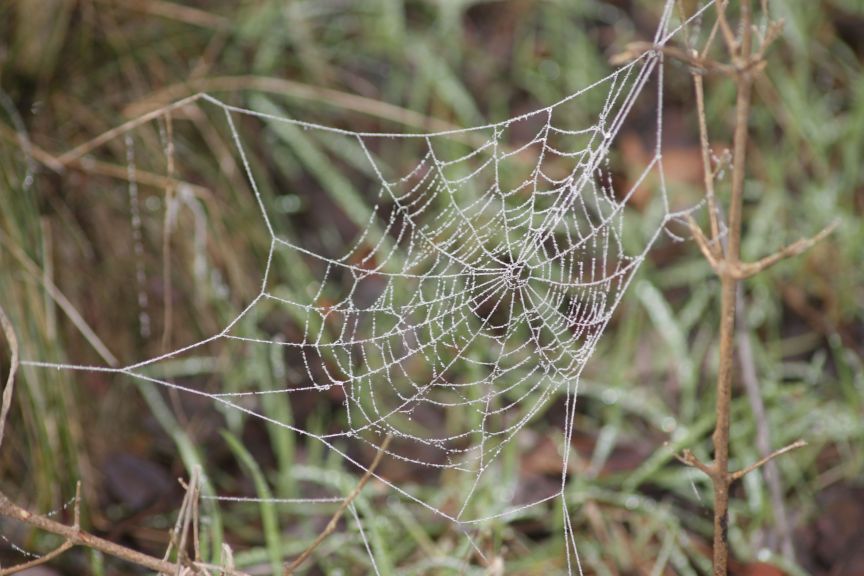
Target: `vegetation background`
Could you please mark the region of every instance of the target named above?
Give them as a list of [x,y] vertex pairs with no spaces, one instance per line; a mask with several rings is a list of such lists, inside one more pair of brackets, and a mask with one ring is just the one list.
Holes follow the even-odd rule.
[[[139,352],[128,208],[122,209],[128,174],[123,149],[109,147],[104,155],[54,171],[62,153],[139,113],[146,102],[208,90],[244,107],[269,98],[283,115],[359,130],[399,130],[483,124],[557,101],[609,72],[611,57],[653,32],[662,2],[644,0],[498,1],[465,0],[271,1],[174,3],[160,0],[10,0],[0,3],[0,297],[29,356],[65,361],[90,348],[57,302],[59,290],[120,358]],[[753,260],[838,218],[841,227],[821,245],[747,283],[744,320],[753,357],[739,357],[740,370],[757,375],[765,414],[755,414],[742,385],[735,388],[732,453],[739,466],[759,459],[759,422],[770,430],[774,448],[804,437],[810,445],[777,461],[788,530],[797,560],[782,556],[784,524],[763,473],[750,474],[735,493],[730,531],[735,574],[864,575],[864,266],[864,183],[861,167],[864,150],[864,4],[859,0],[775,1],[770,5],[787,27],[756,87],[743,255]],[[689,446],[706,460],[713,414],[718,284],[693,242],[663,246],[650,255],[590,363],[580,397],[570,493],[579,506],[575,521],[583,564],[588,574],[699,574],[709,571],[710,489],[702,477],[673,460],[674,452]],[[201,462],[213,483],[232,493],[265,496],[290,492],[294,480],[346,491],[357,479],[339,460],[279,429],[196,405],[150,388],[82,374],[23,369],[7,440],[0,455],[2,490],[35,511],[62,510],[79,478],[84,483],[86,524],[107,538],[160,555],[183,492],[176,480]],[[207,264],[206,282],[179,278],[163,301],[177,302],[177,341],[236,315],[244,296],[257,290],[251,265],[268,246],[251,197],[222,191],[208,177],[224,136],[193,115],[199,134],[180,143],[189,180],[215,192],[192,201],[175,230],[175,268],[191,267],[197,253]],[[487,574],[503,566],[507,574],[549,574],[564,569],[560,519],[540,512],[484,524],[474,536],[487,559],[478,556],[458,529],[371,486],[356,500],[380,571],[389,574]],[[352,204],[351,183],[332,182],[332,151],[300,132],[258,144],[285,151],[266,192],[278,195],[285,217],[308,237],[338,236]],[[333,509],[323,505],[291,508],[251,505],[208,507],[207,543],[216,551],[222,538],[235,549],[238,568],[262,573],[308,546]],[[700,164],[688,72],[681,66],[668,85],[666,166],[680,194],[700,194]],[[560,427],[533,426],[504,482],[540,492],[560,473]],[[362,574],[372,570],[355,523],[345,523],[306,565],[309,573]],[[708,121],[719,156],[731,137],[733,84],[708,77]],[[3,521],[0,561],[5,566],[51,548],[52,538]],[[129,566],[77,549],[51,564],[44,574],[128,574]],[[259,357],[220,373],[223,380],[280,379],[287,369],[277,358]],[[302,399],[292,404],[274,402],[271,410],[324,430],[333,410]],[[625,180],[627,164],[644,160],[650,145],[637,131],[623,134],[616,168]],[[384,474],[422,483],[414,470],[385,469]],[[153,207],[164,190],[146,189],[144,208]],[[106,317],[105,302],[129,313]],[[446,501],[448,485],[427,486]]]

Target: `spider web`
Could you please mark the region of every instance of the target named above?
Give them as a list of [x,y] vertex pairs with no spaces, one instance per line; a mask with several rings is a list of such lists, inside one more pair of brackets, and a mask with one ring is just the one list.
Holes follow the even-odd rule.
[[[669,223],[697,208],[673,209],[667,194],[662,165],[663,47],[682,27],[669,31],[673,2],[669,0],[654,41],[656,47],[606,77],[552,105],[497,123],[467,129],[414,134],[357,132],[287,118],[271,110],[239,108],[207,94],[199,94],[153,112],[130,124],[133,129],[194,104],[221,114],[268,236],[269,248],[262,263],[259,292],[238,316],[210,337],[120,367],[29,361],[31,366],[118,374],[212,400],[227,413],[240,411],[319,442],[363,470],[356,445],[376,451],[388,435],[394,438],[386,457],[431,470],[437,479],[459,485],[460,501],[442,503],[415,486],[379,478],[401,494],[455,523],[478,523],[561,498],[569,570],[582,572],[564,493],[569,469],[569,450],[563,450],[560,490],[526,499],[500,489],[495,500],[474,501],[484,486],[494,485],[503,452],[554,400],[564,398],[563,446],[570,446],[579,378],[633,276]],[[333,165],[372,199],[349,216],[358,232],[348,242],[308,243],[278,214],[279,193],[261,191],[265,163],[256,157],[261,147],[243,136],[255,127],[260,133],[299,129],[354,160],[352,165]],[[238,360],[261,348],[280,355],[301,374],[292,385],[262,388],[257,381],[239,388],[166,377],[160,367],[194,357],[216,345],[234,347]],[[656,135],[656,144],[646,165],[622,187],[609,167],[616,140],[636,105],[648,93],[658,104],[647,128]],[[127,159],[137,308],[142,338],[156,333],[151,317],[147,275],[141,259],[147,231],[142,223],[138,144],[127,132],[122,143]],[[322,433],[274,416],[264,408],[271,396],[303,393],[340,397],[344,418]],[[641,232],[628,229],[628,207],[644,189],[656,190],[661,208],[655,218],[645,214]],[[262,324],[274,317],[289,318],[293,329],[262,337]],[[302,290],[285,287],[301,268],[309,271]],[[228,501],[258,501],[247,497],[215,496]],[[334,499],[272,499],[297,503]],[[447,417],[458,410],[459,421]]]

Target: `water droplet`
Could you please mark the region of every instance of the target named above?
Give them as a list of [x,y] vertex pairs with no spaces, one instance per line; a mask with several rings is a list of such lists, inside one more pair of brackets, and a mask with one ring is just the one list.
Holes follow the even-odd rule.
[[674,417],[668,416],[662,420],[661,425],[662,430],[667,433],[671,433],[675,430],[677,426],[677,422]]
[[158,211],[161,208],[162,204],[161,198],[157,196],[148,196],[145,200],[144,204],[146,209],[149,211],[154,212]]

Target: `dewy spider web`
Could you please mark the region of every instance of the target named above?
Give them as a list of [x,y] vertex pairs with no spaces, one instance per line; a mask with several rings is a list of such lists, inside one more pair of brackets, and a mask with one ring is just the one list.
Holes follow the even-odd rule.
[[[561,497],[570,571],[581,570],[564,494],[569,452],[564,450],[560,490],[521,502],[510,492],[479,509],[473,499],[483,485],[494,484],[501,453],[554,398],[565,398],[564,446],[570,445],[580,375],[638,266],[669,223],[693,209],[673,210],[666,192],[661,155],[663,68],[662,48],[680,29],[669,31],[673,0],[668,0],[651,50],[599,81],[553,105],[502,122],[474,128],[423,134],[351,132],[230,105],[202,93],[156,111],[129,124],[132,129],[194,103],[214,107],[223,115],[271,241],[259,293],[237,317],[211,337],[121,368],[28,361],[33,366],[115,373],[210,399],[230,411],[241,411],[321,442],[360,468],[364,466],[345,447],[347,442],[377,448],[388,434],[394,438],[388,457],[430,468],[465,487],[457,504],[430,501],[410,486],[387,482],[397,491],[456,523],[480,522]],[[350,215],[361,224],[356,238],[341,253],[292,240],[292,234],[274,215],[271,196],[259,190],[260,175],[242,127],[251,122],[267,123],[273,130],[302,128],[354,158],[355,170],[375,200],[367,216]],[[303,373],[302,386],[217,390],[160,376],[158,366],[190,356],[216,343],[277,349]],[[656,146],[649,162],[624,190],[615,190],[608,160],[616,137],[647,86],[656,87]],[[260,407],[274,394],[332,393],[335,389],[344,397],[344,428],[318,433],[273,417]],[[663,211],[644,238],[634,240],[625,230],[625,210],[640,189],[650,186],[659,189]],[[143,237],[137,186],[135,143],[127,134],[125,144],[129,164],[130,200],[136,257]],[[263,338],[248,326],[276,313],[289,317],[296,328],[289,336]],[[313,273],[306,292],[284,290],[279,280],[291,276],[291,264],[303,263]],[[135,273],[143,337],[151,332],[144,269],[139,260]],[[409,164],[381,160],[392,150],[415,159]],[[448,415],[458,408],[461,421],[448,421]]]

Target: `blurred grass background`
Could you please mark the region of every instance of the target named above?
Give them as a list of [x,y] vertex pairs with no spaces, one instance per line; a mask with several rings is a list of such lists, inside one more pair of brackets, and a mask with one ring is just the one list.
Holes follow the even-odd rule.
[[[114,146],[59,173],[51,168],[62,153],[160,102],[205,90],[245,107],[270,106],[280,114],[357,130],[418,130],[486,123],[549,104],[610,72],[608,61],[630,41],[651,37],[661,3],[635,0],[532,1],[410,0],[173,3],[156,0],[9,0],[0,7],[0,302],[10,313],[27,356],[62,362],[94,355],[64,310],[60,292],[121,359],[140,356],[139,321],[129,288],[136,266],[129,249],[125,149]],[[862,159],[864,155],[864,8],[858,0],[771,3],[787,26],[757,87],[746,203],[745,257],[753,260],[838,218],[839,231],[810,252],[748,282],[744,300],[755,372],[775,448],[803,437],[809,446],[777,461],[797,562],[780,557],[777,512],[762,474],[749,475],[735,493],[730,531],[736,574],[864,574],[864,454],[863,445],[864,249]],[[588,574],[703,574],[709,570],[710,486],[671,457],[686,446],[707,460],[713,409],[718,283],[692,243],[660,247],[644,266],[584,374],[574,440],[575,468],[568,490],[583,567]],[[358,478],[340,460],[288,432],[227,412],[222,416],[145,385],[113,384],[95,376],[23,368],[10,433],[1,456],[3,489],[34,510],[54,510],[70,499],[77,479],[84,481],[88,526],[113,539],[160,555],[182,493],[175,480],[201,462],[211,483],[204,491],[263,496],[297,494],[298,483],[346,493]],[[170,288],[178,319],[174,342],[210,333],[234,317],[258,288],[256,270],[270,243],[240,174],[225,156],[224,136],[204,113],[178,132],[178,176],[194,184],[174,234],[175,268],[204,271],[180,276]],[[471,534],[488,559],[478,556],[460,529],[379,490],[367,489],[355,503],[379,571],[388,574],[493,574],[499,560],[507,574],[557,574],[565,568],[560,515],[532,509],[517,518],[485,522]],[[337,151],[299,131],[257,143],[274,154],[264,185],[290,226],[324,247],[340,243],[339,222],[350,220],[359,193],[327,161]],[[262,574],[312,541],[333,507],[218,506],[206,504],[205,555],[217,559],[223,540],[234,548],[238,567]],[[666,162],[677,191],[699,194],[699,172],[689,79],[681,67],[668,81]],[[561,429],[548,424],[515,448],[501,484],[542,492],[560,471]],[[363,574],[373,570],[356,523],[349,522],[318,551],[308,573]],[[297,370],[278,355],[261,355],[200,372],[229,390],[251,381],[270,389]],[[735,388],[732,452],[738,467],[758,459],[756,419],[742,386]],[[718,151],[731,140],[733,86],[719,78],[707,80],[709,123]],[[280,420],[301,419],[310,430],[327,430],[328,408],[279,397],[265,408]],[[52,538],[3,523],[2,565],[25,559],[10,543],[35,552],[49,551]],[[128,573],[129,567],[77,550],[52,564],[55,573]],[[164,174],[158,136],[135,146],[140,169]],[[330,197],[281,191],[286,182],[319,183]],[[646,144],[631,134],[619,160],[639,159]],[[151,186],[141,206],[154,206],[165,187]],[[285,290],[303,290],[303,272],[298,269]],[[129,314],[100,316],[104,301]],[[450,486],[425,487],[446,503]],[[179,376],[195,376],[195,367],[177,365]]]

